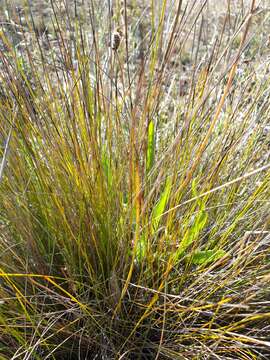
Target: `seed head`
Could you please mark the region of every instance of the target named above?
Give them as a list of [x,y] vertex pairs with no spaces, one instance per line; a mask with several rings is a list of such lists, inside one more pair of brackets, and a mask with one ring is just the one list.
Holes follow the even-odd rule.
[[114,51],[118,51],[117,50],[119,47],[121,41],[122,35],[123,34],[120,28],[116,28],[112,34],[111,43],[111,47]]

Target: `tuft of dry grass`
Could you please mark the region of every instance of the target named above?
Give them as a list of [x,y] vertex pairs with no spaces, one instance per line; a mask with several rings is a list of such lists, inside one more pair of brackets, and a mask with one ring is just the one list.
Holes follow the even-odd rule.
[[76,2],[51,2],[41,24],[33,7],[9,8],[2,22],[0,53],[0,283],[0,359],[267,359],[270,353],[269,198],[269,60],[265,48],[269,16],[264,5],[252,0],[241,3],[229,1],[217,11],[212,1],[129,1],[101,2],[90,0],[80,4]]

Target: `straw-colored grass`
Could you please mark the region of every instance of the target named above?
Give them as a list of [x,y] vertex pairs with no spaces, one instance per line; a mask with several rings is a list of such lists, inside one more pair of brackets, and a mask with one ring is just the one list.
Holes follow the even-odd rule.
[[[22,13],[11,15],[9,27],[4,25],[1,33],[0,70],[1,95],[0,106],[0,359],[227,359],[266,359],[270,356],[269,195],[269,130],[270,98],[269,63],[263,48],[266,44],[261,32],[269,21],[269,15],[252,0],[237,10],[231,0],[217,19],[207,18],[213,9],[209,1],[153,1],[147,2],[115,1],[109,10],[107,2],[93,1],[77,7],[60,2],[50,2],[51,15],[41,27],[28,5]],[[14,44],[14,32],[21,42]]]

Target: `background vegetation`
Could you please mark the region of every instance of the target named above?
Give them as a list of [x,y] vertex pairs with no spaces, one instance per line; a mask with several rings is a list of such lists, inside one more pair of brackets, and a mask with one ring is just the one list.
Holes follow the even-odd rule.
[[270,89],[269,70],[269,9],[263,1],[131,1],[80,1],[2,2],[0,50],[0,359],[268,359],[270,354],[270,320],[269,139]]

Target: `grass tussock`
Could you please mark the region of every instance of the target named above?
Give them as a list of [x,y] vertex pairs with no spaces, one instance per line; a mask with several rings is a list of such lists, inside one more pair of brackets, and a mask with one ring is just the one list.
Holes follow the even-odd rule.
[[0,359],[268,359],[270,354],[269,166],[269,133],[270,98],[269,57],[265,56],[267,46],[265,28],[270,25],[269,15],[252,0],[240,6],[232,1],[217,9],[211,1],[123,1],[107,2],[91,0],[82,4],[75,2],[50,2],[48,14],[40,23],[32,7],[9,8],[1,24],[0,63],[0,166]]

